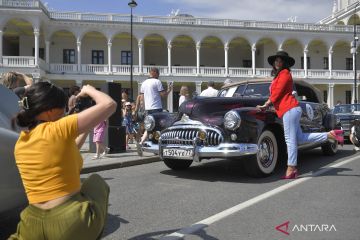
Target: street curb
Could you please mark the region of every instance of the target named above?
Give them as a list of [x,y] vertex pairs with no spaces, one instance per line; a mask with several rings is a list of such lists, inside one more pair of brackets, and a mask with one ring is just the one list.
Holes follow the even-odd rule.
[[81,170],[81,174],[91,173],[93,172],[109,170],[119,168],[121,168],[133,166],[157,162],[161,161],[159,157],[160,156],[154,156],[152,157],[142,158],[134,160],[127,161],[121,162],[112,162],[103,164],[93,165],[88,166],[84,165],[83,169]]

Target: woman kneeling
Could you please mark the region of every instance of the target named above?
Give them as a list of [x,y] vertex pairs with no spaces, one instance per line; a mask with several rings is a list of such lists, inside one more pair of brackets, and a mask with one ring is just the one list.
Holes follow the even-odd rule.
[[21,132],[15,147],[15,158],[23,183],[29,203],[29,206],[22,211],[20,223],[18,224],[17,231],[9,239],[100,239],[106,219],[109,194],[109,187],[99,175],[93,174],[81,184],[80,179],[80,173],[83,163],[79,150],[84,142],[88,132],[96,125],[110,116],[116,110],[116,103],[107,95],[88,85],[83,87],[77,97],[90,96],[97,104],[79,113],[64,117],[66,102],[66,97],[63,90],[48,82],[39,82],[28,88],[23,98],[19,103],[23,108],[13,120],[13,127],[16,124],[25,129]]

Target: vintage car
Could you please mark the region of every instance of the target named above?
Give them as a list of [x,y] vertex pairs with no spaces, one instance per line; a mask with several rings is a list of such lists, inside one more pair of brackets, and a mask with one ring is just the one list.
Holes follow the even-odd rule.
[[[198,98],[185,102],[181,105],[176,118],[171,119],[155,114],[148,116],[145,120],[145,127],[150,133],[150,139],[144,147],[143,151],[157,152],[168,167],[175,170],[187,169],[194,161],[198,162],[207,159],[215,158],[240,160],[241,159],[248,174],[255,177],[260,177],[270,175],[280,161],[286,160],[286,145],[283,131],[282,120],[278,118],[273,109],[269,109],[265,111],[259,111],[256,106],[261,105],[269,98],[270,79],[244,81],[224,87],[216,98]],[[297,79],[294,83],[299,101],[303,111],[301,122],[301,126],[304,132],[319,132],[328,131],[337,127],[338,122],[326,104],[322,102],[320,92],[310,84]],[[304,149],[320,147],[325,155],[335,155],[338,148],[337,142],[323,142],[321,143],[302,143],[298,149]]]
[[18,209],[23,207],[27,204],[27,200],[23,186],[14,157],[14,147],[18,137],[18,132],[11,130],[11,118],[19,111],[18,104],[18,97],[13,92],[1,85],[0,86],[0,94],[1,98],[0,109],[0,219],[9,216],[12,212],[16,213]]
[[335,114],[339,120],[341,124],[341,126],[344,131],[344,137],[349,137],[350,135],[351,126],[352,126],[354,120],[360,119],[360,104],[339,104],[341,105],[336,105],[333,110],[333,114]]

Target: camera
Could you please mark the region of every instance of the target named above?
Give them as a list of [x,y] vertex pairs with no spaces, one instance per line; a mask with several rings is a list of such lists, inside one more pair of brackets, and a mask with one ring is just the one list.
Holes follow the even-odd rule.
[[79,113],[88,108],[94,105],[95,104],[91,97],[81,97],[76,100],[75,107],[68,113],[70,114],[75,113]]

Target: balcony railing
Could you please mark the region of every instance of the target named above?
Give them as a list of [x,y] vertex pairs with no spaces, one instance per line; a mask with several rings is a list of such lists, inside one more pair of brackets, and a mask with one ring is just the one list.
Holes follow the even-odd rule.
[[358,3],[359,2],[354,2],[354,3],[348,6],[347,7],[340,10],[333,15],[331,15],[319,21],[319,23],[325,23],[325,24],[332,20],[336,21],[343,15],[347,13],[350,15],[353,15],[354,8],[355,8]]
[[332,71],[332,77],[336,79],[354,79],[354,73],[351,69],[350,71],[348,70],[334,70],[336,71]]
[[49,66],[43,59],[39,58],[38,60],[38,64],[40,68],[46,71],[49,71]]
[[[297,30],[298,31],[313,31],[336,32],[353,32],[353,26],[328,25],[301,23],[281,22],[259,21],[247,21],[232,19],[197,18],[195,17],[171,16],[134,16],[133,19],[134,23],[160,24],[185,25],[211,26],[228,27],[256,28],[267,29]],[[0,0],[0,6],[4,7],[21,8],[38,8],[44,11],[51,19],[58,20],[86,21],[103,22],[121,22],[126,23],[130,22],[130,15],[118,14],[87,13],[71,12],[49,11],[40,0]],[[358,26],[359,31],[360,31],[360,27]],[[328,19],[324,19],[325,22]]]
[[[133,23],[162,24],[189,25],[211,26],[232,27],[252,28],[273,29],[308,31],[342,32],[353,32],[353,26],[335,25],[325,25],[306,23],[273,22],[267,21],[247,21],[231,19],[218,19],[206,18],[184,17],[179,17],[175,16],[171,17],[155,16],[133,16]],[[129,15],[111,14],[89,13],[69,12],[50,12],[50,18],[57,20],[89,21],[106,22],[123,22],[127,23],[131,20]]]
[[[35,57],[17,56],[3,56],[0,60],[0,67],[11,68],[15,67],[20,68],[39,68],[51,74],[86,74],[107,75],[111,74],[120,75],[130,75],[131,69],[129,65],[113,65],[110,73],[108,64],[81,64],[79,70],[77,64],[67,64],[55,63],[47,64],[41,59],[38,60],[39,66],[35,66]],[[154,66],[146,65],[141,68],[137,65],[133,65],[133,75],[147,75],[152,67],[158,67],[161,76],[190,76],[227,77],[254,77],[252,68],[242,68],[230,67],[227,75],[224,67],[200,67],[200,71],[198,75],[196,66],[172,66],[170,73],[168,66]],[[332,70],[331,75],[329,70],[315,69],[308,69],[306,77],[310,79],[330,79],[349,80],[354,78],[354,74],[352,70]],[[255,77],[260,77],[269,78],[271,74],[271,68],[255,68]],[[305,78],[305,69],[291,69],[294,78]]]
[[[112,73],[121,75],[125,75],[130,74],[131,70],[131,69],[130,65],[113,65],[112,68]],[[136,66],[133,66],[133,74],[139,74],[140,70],[139,72],[139,68],[136,64]]]
[[78,72],[77,65],[78,64],[50,64],[50,72],[55,73],[74,73]]
[[192,66],[172,66],[171,71],[172,69],[172,75],[187,76],[193,76],[197,74],[197,68]]
[[229,68],[229,76],[233,77],[242,76],[251,76],[252,74],[252,69],[250,68],[235,68],[231,67],[233,68]]
[[329,70],[323,70],[309,69],[308,72],[308,77],[311,78],[329,78],[330,74]]
[[109,73],[109,69],[108,65],[98,64],[82,64],[81,67],[81,69],[83,73],[94,74],[100,74]]
[[143,73],[145,74],[149,74],[149,73],[151,69],[151,68],[156,67],[159,69],[160,76],[163,75],[167,75],[169,74],[168,67],[166,66],[152,66],[146,65],[144,66],[143,67]]
[[19,56],[21,57],[15,56],[3,56],[2,58],[2,62],[4,66],[13,67],[35,67],[35,58],[33,57]]
[[225,68],[223,67],[200,67],[200,73],[201,75],[212,76],[225,76]]
[[292,69],[291,72],[293,77],[296,78],[304,78],[305,74],[305,70],[303,69]]

